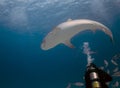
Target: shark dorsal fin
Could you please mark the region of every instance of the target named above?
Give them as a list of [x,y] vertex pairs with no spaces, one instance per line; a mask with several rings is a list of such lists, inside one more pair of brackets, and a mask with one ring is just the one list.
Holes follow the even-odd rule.
[[70,17],[67,21],[70,22],[68,21],[72,21],[72,19]]

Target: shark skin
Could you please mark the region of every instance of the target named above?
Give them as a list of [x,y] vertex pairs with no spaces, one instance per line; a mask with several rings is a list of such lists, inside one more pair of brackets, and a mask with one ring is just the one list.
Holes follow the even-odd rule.
[[61,43],[66,45],[67,46],[71,48],[75,48],[74,47],[71,43],[70,41],[72,37],[73,37],[77,34],[84,31],[89,30],[93,31],[94,33],[96,30],[100,30],[102,31],[110,37],[111,41],[113,41],[113,37],[112,33],[109,28],[108,28],[104,25],[96,21],[85,19],[82,19],[78,20],[69,20],[60,24],[54,28],[51,32],[49,32],[45,38],[43,40],[41,45],[41,49],[45,50],[49,50],[49,49],[53,48],[59,44],[61,44]]

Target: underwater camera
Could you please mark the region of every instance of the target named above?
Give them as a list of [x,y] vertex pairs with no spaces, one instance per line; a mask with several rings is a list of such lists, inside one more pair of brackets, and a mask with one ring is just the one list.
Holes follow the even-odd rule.
[[87,69],[85,73],[85,78],[86,88],[108,88],[108,87],[107,83],[113,80],[112,79],[112,78],[109,74],[102,70],[98,68],[97,68],[95,64],[91,63],[88,67],[87,65]]

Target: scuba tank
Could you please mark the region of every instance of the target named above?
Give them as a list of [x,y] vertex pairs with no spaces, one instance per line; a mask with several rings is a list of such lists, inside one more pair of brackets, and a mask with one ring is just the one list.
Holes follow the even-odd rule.
[[108,88],[107,84],[105,83],[112,81],[112,78],[109,74],[102,70],[98,68],[97,68],[95,64],[91,63],[88,67],[87,65],[87,69],[85,74],[85,78],[86,88]]

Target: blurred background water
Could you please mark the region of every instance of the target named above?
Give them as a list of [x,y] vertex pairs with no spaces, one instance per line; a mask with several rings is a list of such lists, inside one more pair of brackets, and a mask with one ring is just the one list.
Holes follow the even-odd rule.
[[[83,54],[82,51],[83,42],[89,42],[92,51],[98,52],[91,57],[95,58],[94,63],[99,67],[104,65],[103,61],[105,59],[110,63],[108,68],[111,72],[115,67],[110,61],[115,54],[120,53],[120,0],[0,0],[0,57],[0,88],[66,88],[69,82],[84,82],[83,78],[86,67],[87,62],[86,55]],[[72,42],[76,47],[75,49],[71,49],[66,46],[62,44],[57,46],[54,48],[47,51],[43,51],[40,46],[44,37],[57,25],[68,20],[69,19],[89,19],[97,21],[102,23],[112,30],[115,42],[113,46],[109,39],[103,32],[97,31],[95,34],[89,31],[80,33],[76,35],[76,36],[72,38]],[[120,81],[119,76],[118,78],[114,78],[113,82],[117,80]],[[77,88],[79,87],[73,86],[71,88]],[[109,88],[112,88],[111,84]]]

